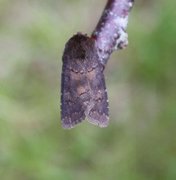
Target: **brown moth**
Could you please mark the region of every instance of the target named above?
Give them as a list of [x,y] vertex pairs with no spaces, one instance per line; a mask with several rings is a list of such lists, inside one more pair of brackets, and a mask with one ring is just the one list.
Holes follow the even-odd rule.
[[82,121],[87,118],[90,123],[97,125],[100,127],[107,127],[109,120],[108,101],[103,70],[104,72],[104,65],[100,63],[95,45],[95,40],[85,35],[79,33],[73,36],[66,44],[64,52],[62,59],[63,63],[62,69],[61,90],[61,119],[63,128],[71,128]]

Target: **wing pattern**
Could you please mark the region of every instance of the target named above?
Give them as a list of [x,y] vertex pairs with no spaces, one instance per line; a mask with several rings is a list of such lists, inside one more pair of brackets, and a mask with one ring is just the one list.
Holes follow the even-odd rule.
[[104,77],[103,71],[105,67],[100,63],[99,63],[97,54],[94,47],[94,42],[89,37],[85,36],[79,34],[70,39],[66,46],[63,57],[63,61],[61,85],[61,116],[62,124],[63,128],[72,128],[77,124],[81,122],[87,117],[89,122],[96,125],[100,127],[105,127],[108,125],[109,119],[108,104],[108,100]]

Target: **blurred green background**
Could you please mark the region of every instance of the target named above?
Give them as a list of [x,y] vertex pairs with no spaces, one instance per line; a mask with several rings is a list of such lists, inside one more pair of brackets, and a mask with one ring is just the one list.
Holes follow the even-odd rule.
[[65,43],[75,32],[83,32],[91,34],[103,10],[106,0],[101,1],[87,0],[50,0],[0,0],[0,180],[7,180],[91,180],[112,180],[116,179],[123,180],[176,180],[176,49],[176,20],[176,0],[147,0],[136,1],[135,5],[131,14],[128,28],[129,38],[129,46],[125,50],[113,53],[105,70],[106,80],[110,104],[110,123],[107,128],[101,129],[90,124],[86,121],[71,130],[62,130],[60,120],[60,90],[61,58]]

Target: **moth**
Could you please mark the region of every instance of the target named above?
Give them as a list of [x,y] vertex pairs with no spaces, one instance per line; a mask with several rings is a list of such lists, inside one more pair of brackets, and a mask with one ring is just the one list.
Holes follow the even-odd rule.
[[109,121],[108,100],[103,71],[104,71],[104,65],[100,63],[98,56],[96,47],[94,39],[82,34],[78,33],[71,38],[66,44],[62,59],[63,63],[62,67],[61,88],[61,120],[63,128],[73,128],[77,124],[81,122],[86,118],[91,123],[100,127],[106,127]]

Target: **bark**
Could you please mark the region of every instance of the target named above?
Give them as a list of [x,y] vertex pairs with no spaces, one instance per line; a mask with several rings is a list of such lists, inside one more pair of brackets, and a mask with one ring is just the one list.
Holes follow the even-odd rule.
[[128,35],[126,32],[128,21],[128,19],[129,13],[133,5],[134,1],[135,0],[108,0],[108,1],[100,19],[95,29],[92,34],[92,38],[94,38],[96,42],[96,45],[98,50],[99,60],[100,60],[102,64],[106,65],[107,62],[111,54],[114,50],[123,49],[128,45]]

